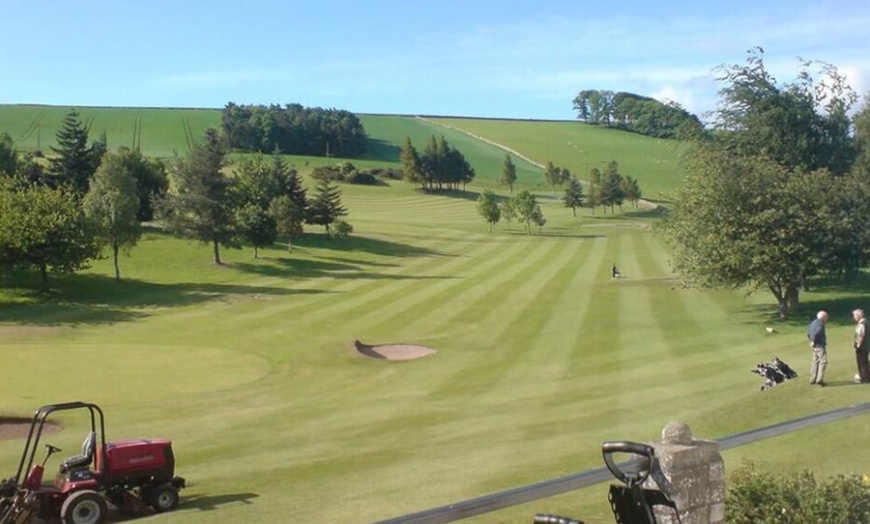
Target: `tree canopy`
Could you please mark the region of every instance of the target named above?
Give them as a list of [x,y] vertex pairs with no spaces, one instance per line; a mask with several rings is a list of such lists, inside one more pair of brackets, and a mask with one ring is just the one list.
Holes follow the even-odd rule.
[[445,189],[457,189],[463,187],[474,179],[475,173],[469,162],[459,150],[450,145],[448,141],[442,136],[438,138],[432,135],[424,150],[423,154],[419,155],[411,142],[410,138],[406,138],[400,156],[402,160],[405,179],[410,182],[418,184],[426,191],[437,191]]
[[0,268],[37,269],[40,275],[41,289],[49,290],[49,273],[69,273],[88,267],[91,260],[99,257],[100,245],[91,223],[80,208],[78,195],[69,186],[55,189],[43,184],[37,184],[21,178],[2,178],[0,182]]
[[274,105],[240,105],[230,102],[223,109],[221,126],[229,147],[248,151],[271,152],[279,149],[286,154],[321,156],[336,156],[351,158],[359,156],[366,151],[366,134],[363,126],[357,115],[345,110],[304,107],[300,104]]
[[524,223],[528,234],[531,234],[531,224],[534,223],[540,227],[546,222],[539,204],[534,194],[527,190],[522,190],[511,198],[511,208],[512,212],[518,219]]
[[496,223],[498,223],[501,217],[501,212],[496,195],[492,190],[486,188],[479,196],[477,200],[477,208],[479,213],[489,225],[490,231],[492,231]]
[[574,107],[580,120],[593,125],[603,125],[658,138],[684,138],[700,132],[703,126],[698,118],[674,102],[662,103],[652,98],[631,93],[602,90],[581,90],[573,100]]
[[138,218],[140,204],[136,180],[125,161],[125,153],[107,153],[93,177],[88,192],[83,199],[83,208],[86,214],[94,223],[96,236],[111,248],[116,281],[121,279],[118,256],[120,251],[129,251],[136,243],[141,235],[141,225]]
[[341,191],[339,187],[328,180],[325,179],[318,182],[314,190],[314,194],[309,202],[306,217],[306,221],[311,224],[324,226],[326,230],[327,236],[331,236],[330,226],[343,216],[348,215],[348,211],[341,201]]
[[87,192],[90,180],[98,167],[102,156],[106,151],[105,135],[98,141],[88,146],[89,129],[81,120],[78,112],[72,110],[66,116],[61,127],[56,133],[57,147],[50,147],[53,154],[49,159],[48,173],[52,184],[69,186],[82,195]]
[[194,144],[187,157],[178,160],[172,172],[172,183],[168,192],[158,203],[158,214],[170,231],[182,237],[212,245],[215,264],[221,264],[220,247],[238,247],[234,220],[236,207],[232,195],[232,180],[223,171],[226,153],[223,139],[215,129],[208,128],[203,140]]
[[842,119],[852,102],[851,91],[832,67],[823,65],[823,79],[814,83],[804,65],[797,82],[779,87],[765,69],[760,49],[751,50],[746,64],[726,67],[714,132],[696,141],[684,159],[688,175],[661,229],[673,250],[673,265],[686,283],[705,286],[744,287],[769,290],[776,299],[780,316],[787,317],[799,302],[799,289],[814,275],[844,276],[866,264],[870,245],[870,191],[865,177],[846,174],[854,163],[856,148]]

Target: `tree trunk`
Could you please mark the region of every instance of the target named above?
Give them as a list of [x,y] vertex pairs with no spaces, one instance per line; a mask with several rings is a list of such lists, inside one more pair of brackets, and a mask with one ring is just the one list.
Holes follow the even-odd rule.
[[216,265],[222,265],[221,259],[220,258],[219,243],[217,240],[213,240],[213,245],[214,261]]
[[797,284],[792,284],[787,287],[786,292],[786,301],[787,313],[789,314],[795,310],[799,304],[799,288]]
[[113,260],[116,282],[121,280],[118,257],[119,251],[119,247],[117,243],[113,243],[112,247],[113,255]]
[[40,264],[41,287],[41,291],[48,292],[49,290],[48,273],[46,263]]
[[789,284],[784,289],[771,286],[769,287],[777,300],[778,306],[778,311],[780,319],[787,319],[799,304],[799,284]]

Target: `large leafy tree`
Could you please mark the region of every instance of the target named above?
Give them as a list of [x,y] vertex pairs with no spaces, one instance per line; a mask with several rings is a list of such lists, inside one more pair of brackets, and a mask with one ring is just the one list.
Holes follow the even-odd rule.
[[1,179],[0,184],[0,266],[9,268],[36,269],[40,275],[41,289],[49,290],[49,273],[71,273],[88,267],[91,260],[99,256],[100,246],[91,223],[83,212],[77,195],[68,188],[54,189],[44,184],[34,184],[23,179]]
[[136,193],[139,202],[138,206],[137,217],[140,222],[147,222],[154,219],[154,213],[153,200],[157,197],[164,194],[168,189],[169,183],[165,165],[162,160],[144,157],[139,150],[122,147],[118,151],[116,155],[125,169],[136,182]]
[[492,231],[495,224],[501,219],[501,212],[496,195],[492,190],[486,189],[479,196],[477,200],[477,207],[479,213],[489,225],[490,231]]
[[856,160],[853,166],[853,170],[854,174],[863,180],[870,182],[870,93],[865,94],[865,105],[853,118],[855,144]]
[[687,282],[703,285],[766,288],[775,296],[781,317],[787,317],[799,302],[799,290],[809,277],[819,274],[844,275],[867,263],[869,220],[867,179],[847,175],[857,153],[844,116],[855,97],[832,66],[823,65],[823,79],[814,83],[805,63],[797,81],[780,87],[764,67],[761,49],[751,50],[746,64],[725,67],[715,131],[709,139],[698,141],[686,161],[688,177],[678,193],[675,207],[663,227],[674,249],[674,266]]
[[120,280],[119,251],[129,252],[141,236],[141,225],[138,218],[140,204],[136,180],[125,162],[125,153],[106,153],[90,184],[90,188],[84,198],[83,205],[85,213],[95,224],[97,237],[111,249],[116,280]]
[[322,179],[315,188],[314,194],[309,203],[306,221],[311,224],[324,226],[326,230],[327,236],[330,236],[330,226],[341,217],[347,215],[348,211],[341,201],[341,191],[339,187],[328,180]]
[[512,208],[518,220],[522,221],[525,225],[528,234],[531,234],[531,224],[533,223],[542,226],[545,221],[539,204],[534,194],[527,190],[523,190],[516,194],[512,199]]
[[703,286],[766,289],[776,298],[780,315],[785,318],[797,305],[800,286],[808,276],[824,272],[846,272],[860,264],[860,246],[867,243],[868,210],[867,193],[850,178],[834,177],[826,170],[811,172],[790,170],[778,162],[762,157],[745,157],[726,150],[696,150],[689,164],[690,175],[677,194],[677,202],[664,223],[664,232],[673,249],[674,267],[686,282]]
[[238,231],[240,235],[254,247],[254,258],[258,258],[259,249],[273,244],[277,238],[277,222],[275,218],[268,210],[251,203],[249,203],[240,208],[237,212],[236,218]]
[[203,140],[194,144],[187,157],[178,160],[173,170],[170,188],[166,195],[158,200],[158,216],[163,219],[170,231],[182,237],[212,245],[215,264],[221,265],[220,247],[238,247],[236,240],[235,215],[236,203],[232,189],[232,180],[223,171],[226,153],[223,139],[215,129],[210,128],[205,131]]
[[88,146],[88,127],[81,121],[79,113],[72,109],[66,116],[61,127],[56,134],[57,147],[53,146],[50,148],[53,154],[49,159],[48,174],[53,184],[70,186],[78,193],[82,195],[87,192],[90,180],[99,165],[99,161],[106,150],[105,142],[96,141],[92,146]]
[[748,53],[746,63],[720,67],[722,83],[719,108],[714,114],[718,140],[741,156],[763,155],[789,168],[810,171],[824,167],[837,176],[848,172],[856,156],[855,144],[850,135],[849,110],[858,98],[834,66],[822,63],[803,61],[797,79],[781,86],[764,65],[762,48],[753,48]]
[[254,246],[256,258],[259,248],[273,243],[281,233],[289,239],[301,233],[306,203],[305,191],[296,169],[286,163],[280,153],[276,151],[269,162],[261,155],[245,158],[240,162],[236,171],[236,191],[239,208],[237,215],[240,235]]

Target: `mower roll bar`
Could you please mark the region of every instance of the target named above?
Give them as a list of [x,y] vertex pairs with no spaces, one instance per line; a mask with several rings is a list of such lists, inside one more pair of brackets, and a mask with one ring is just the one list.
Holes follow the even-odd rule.
[[99,433],[100,437],[99,448],[95,449],[96,454],[105,444],[105,435],[104,414],[100,407],[92,403],[75,401],[64,403],[45,405],[37,409],[33,417],[27,439],[15,479],[17,486],[21,486],[23,482],[22,475],[26,475],[33,465],[46,418],[52,413],[60,411],[79,409],[86,409],[89,413],[92,432],[97,433],[97,422],[99,422]]

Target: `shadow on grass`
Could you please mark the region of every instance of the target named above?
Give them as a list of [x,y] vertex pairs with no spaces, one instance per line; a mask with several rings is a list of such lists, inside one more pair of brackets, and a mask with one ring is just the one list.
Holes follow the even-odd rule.
[[535,226],[530,236],[526,230],[504,230],[505,233],[515,236],[535,237],[554,238],[589,239],[597,239],[606,238],[606,235],[596,234],[580,234],[569,232],[561,233],[557,231],[547,230],[546,227],[541,231],[537,231]]
[[[224,284],[194,283],[160,284],[135,280],[124,280],[119,282],[108,276],[96,275],[69,275],[55,278],[51,281],[52,289],[49,293],[39,292],[36,285],[8,289],[7,294],[13,299],[0,304],[3,320],[25,325],[50,326],[88,324],[108,324],[145,318],[150,315],[149,309],[182,307],[235,297],[280,296],[299,294],[323,293],[316,290],[297,290],[286,288]],[[27,282],[16,282],[22,285]]]
[[811,281],[811,289],[814,293],[837,294],[842,296],[819,298],[811,298],[807,300],[807,294],[802,291],[800,296],[801,301],[788,319],[779,320],[776,304],[771,293],[767,293],[771,300],[772,304],[753,306],[750,310],[770,323],[791,326],[807,326],[815,317],[817,312],[823,310],[829,313],[828,325],[833,326],[855,325],[851,312],[858,308],[870,310],[870,274],[861,272],[842,279],[820,278]]
[[380,279],[391,280],[416,279],[445,279],[454,277],[414,275],[410,276],[376,272],[366,270],[367,263],[356,261],[349,263],[343,259],[339,262],[325,261],[321,259],[316,260],[302,259],[283,258],[279,259],[272,259],[269,264],[237,262],[233,264],[234,269],[263,276],[286,278],[307,278],[328,277],[340,279],[369,279],[376,280]]
[[[422,247],[353,235],[341,239],[328,237],[324,234],[316,234],[308,233],[293,239],[293,247],[321,248],[339,252],[362,252],[375,255],[399,257],[431,256],[440,254],[435,251]],[[293,257],[292,251],[287,256]]]
[[366,157],[371,159],[392,162],[399,162],[401,148],[385,140],[370,138],[371,137],[365,139]]
[[194,508],[203,511],[211,511],[219,509],[219,506],[230,504],[252,504],[254,499],[260,496],[255,493],[239,493],[235,494],[212,495],[208,496],[202,495],[195,495],[182,497],[182,504],[179,505],[179,510]]
[[469,201],[476,201],[479,197],[480,193],[476,191],[456,189],[441,189],[427,190],[418,188],[416,191],[421,194],[426,195],[438,196],[461,199]]

